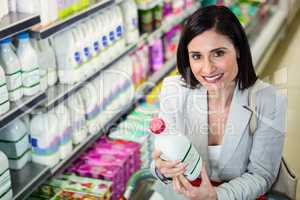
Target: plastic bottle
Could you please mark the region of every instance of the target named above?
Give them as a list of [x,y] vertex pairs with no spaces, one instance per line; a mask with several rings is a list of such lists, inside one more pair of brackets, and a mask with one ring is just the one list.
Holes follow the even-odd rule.
[[71,118],[71,121],[73,133],[72,140],[74,145],[76,145],[80,143],[87,137],[88,131],[86,126],[85,113],[83,101],[81,95],[78,93],[69,98],[67,103],[69,110]]
[[33,47],[37,55],[38,60],[40,68],[39,67],[40,81],[40,90],[42,91],[46,91],[47,87],[48,89],[47,72],[47,60],[48,54],[47,56],[46,52],[42,52],[39,47],[38,42],[38,41],[34,39],[32,40],[31,41],[32,47]]
[[80,79],[80,73],[79,71],[82,65],[82,56],[80,50],[80,48],[76,42],[76,40],[75,35],[73,31],[75,29],[72,29],[65,31],[60,34],[55,36],[53,42],[53,44],[57,60],[58,68],[58,74],[59,80],[61,83],[68,84],[73,84],[79,81]]
[[59,161],[60,157],[59,148],[59,144],[60,142],[58,132],[58,121],[55,115],[50,113],[44,114],[38,114],[31,119],[30,128],[30,141],[32,148],[32,158],[33,162],[34,162],[50,166],[51,167],[55,166]]
[[202,160],[199,154],[193,145],[186,136],[179,133],[174,130],[168,130],[167,126],[163,120],[159,118],[155,118],[151,120],[150,128],[151,132],[155,135],[154,144],[155,148],[162,152],[161,159],[166,160],[172,161],[177,160],[181,161],[183,163],[187,164],[187,169],[185,173],[187,179],[195,186],[200,186],[200,179],[199,179],[202,166]]
[[0,43],[1,48],[0,49],[0,63],[3,67],[5,71],[7,84],[9,95],[9,100],[11,101],[15,101],[20,99],[23,95],[22,81],[21,66],[19,60],[11,46],[12,45],[11,40],[12,39],[8,38],[3,40]]
[[[38,43],[40,51],[44,54],[46,55],[44,62],[45,67],[47,70],[47,82],[48,86],[50,86],[54,85],[57,81],[57,71],[56,60],[54,51],[49,42],[49,39],[42,39],[44,40],[39,40],[39,43]],[[42,66],[41,64],[40,66]]]
[[[123,1],[120,5],[121,5],[122,13],[124,21],[125,37],[126,43],[128,44],[132,44],[137,43],[139,38],[138,23],[138,16],[137,7],[134,1],[132,0],[125,0],[127,1]],[[127,11],[131,10],[130,11],[130,12]]]
[[73,134],[71,125],[70,116],[69,112],[65,105],[62,103],[55,108],[54,111],[59,122],[58,127],[58,134],[60,138],[60,145],[59,150],[60,154],[60,158],[63,159],[65,158],[72,153],[73,146],[72,145],[72,138]]
[[126,44],[124,36],[124,23],[122,15],[122,12],[120,6],[116,6],[114,9],[114,12],[113,12],[115,24],[114,27],[115,27],[116,45],[117,55],[120,55],[122,51],[123,50],[124,50]]
[[8,14],[9,12],[9,5],[7,0],[2,0],[1,2],[0,0],[1,10],[0,8],[2,16],[2,17]]
[[10,13],[11,12],[16,12],[16,0],[8,0],[8,5]]
[[163,58],[164,60],[163,51],[163,44],[161,39],[159,38],[150,43],[150,62],[152,71],[158,71],[162,66],[163,68]]
[[109,62],[108,47],[108,25],[105,21],[104,13],[101,13],[100,15],[95,18],[97,22],[97,24],[99,28],[100,46],[101,51],[100,54],[101,59],[99,59],[101,62],[101,66],[100,68]]
[[20,61],[22,70],[22,82],[24,94],[28,96],[36,94],[40,89],[40,79],[39,68],[38,57],[29,40],[29,34],[24,32],[24,33],[19,34],[17,37],[19,42],[18,45],[17,51],[17,55]]
[[6,81],[5,75],[4,71],[0,65],[0,115],[1,115],[8,111],[9,109],[10,104],[8,98],[8,93]]
[[92,83],[87,83],[80,91],[80,93],[82,97],[85,110],[85,114],[87,121],[87,126],[90,134],[96,134],[98,130],[96,119],[96,118],[100,111],[98,106],[97,89],[96,89],[94,84]]

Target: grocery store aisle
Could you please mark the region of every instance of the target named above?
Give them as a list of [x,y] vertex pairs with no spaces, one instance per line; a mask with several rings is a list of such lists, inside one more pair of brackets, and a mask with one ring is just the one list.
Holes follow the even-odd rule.
[[[286,140],[284,150],[284,155],[288,162],[296,171],[300,178],[300,163],[299,154],[300,150],[299,139],[299,135],[300,131],[299,127],[300,111],[300,105],[299,101],[300,97],[300,83],[299,79],[300,71],[300,59],[299,55],[300,41],[300,11],[298,13],[290,25],[284,38],[280,43],[275,51],[271,57],[265,69],[261,75],[262,78],[268,80],[282,89],[282,91],[288,95],[288,108],[287,131]],[[300,199],[300,184],[298,184],[297,199]]]

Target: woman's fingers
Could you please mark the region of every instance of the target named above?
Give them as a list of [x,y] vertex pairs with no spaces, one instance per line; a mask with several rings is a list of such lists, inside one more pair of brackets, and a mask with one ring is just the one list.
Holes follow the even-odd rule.
[[158,169],[167,168],[173,168],[177,166],[180,162],[181,161],[164,161],[160,159],[157,159],[155,162],[156,166]]
[[202,181],[201,185],[206,186],[211,185],[211,183],[207,174],[206,169],[204,163],[201,170],[201,177]]
[[152,153],[152,159],[155,160],[160,158],[161,152],[158,150],[154,149]]
[[161,173],[165,175],[163,176],[170,177],[174,177],[184,173],[186,170],[186,165],[182,163],[179,164],[172,168],[161,168]]
[[178,179],[180,183],[184,188],[184,189],[188,191],[192,191],[193,190],[193,186],[191,184],[183,175],[179,175],[178,178]]

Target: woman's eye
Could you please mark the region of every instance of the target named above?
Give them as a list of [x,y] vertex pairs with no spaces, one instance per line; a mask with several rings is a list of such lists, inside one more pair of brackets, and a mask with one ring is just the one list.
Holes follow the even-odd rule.
[[201,55],[197,54],[192,54],[192,58],[195,60],[196,60],[200,59]]
[[224,55],[226,53],[224,51],[220,50],[215,52],[214,53],[215,58],[216,57],[220,57]]

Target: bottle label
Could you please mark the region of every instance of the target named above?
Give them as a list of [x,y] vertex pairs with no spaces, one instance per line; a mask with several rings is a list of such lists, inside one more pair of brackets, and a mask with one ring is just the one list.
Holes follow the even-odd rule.
[[6,77],[8,88],[9,92],[11,92],[15,90],[20,88],[22,85],[22,76],[21,71],[17,71],[17,72],[11,74],[7,74]]
[[103,36],[102,39],[102,44],[105,49],[108,45],[108,40],[106,36]]
[[115,39],[115,36],[113,31],[112,30],[109,34],[109,38],[111,43],[114,43]]
[[200,174],[202,162],[201,164],[201,158],[199,154],[195,148],[191,143],[188,149],[188,150],[185,155],[181,161],[182,162],[186,164],[188,164],[187,169],[185,173],[188,177],[193,177],[197,178]]
[[36,155],[44,156],[48,156],[52,155],[57,152],[58,152],[59,148],[60,141],[58,136],[48,146],[44,147],[39,146],[38,139],[34,138],[30,138],[30,142],[32,147],[32,153]]
[[99,42],[95,41],[97,42],[94,42],[93,47],[94,45],[94,51],[98,53],[99,53],[100,49],[99,46]]
[[82,63],[81,57],[79,52],[75,52],[74,54],[74,58],[75,62],[77,65],[81,65]]
[[60,145],[64,145],[69,143],[72,139],[72,133],[73,135],[72,128],[73,127],[67,127],[64,131],[61,138],[60,139]]
[[121,38],[123,34],[123,29],[121,25],[119,25],[116,29],[116,34],[118,38]]
[[137,18],[132,18],[132,22],[133,28],[137,28],[138,26],[138,22]]
[[31,88],[34,87],[40,83],[40,77],[39,68],[34,68],[33,70],[27,71],[22,71],[22,79],[23,87],[27,88]]
[[84,50],[85,61],[86,63],[89,59],[90,61],[91,56],[90,51],[88,47],[85,47]]

